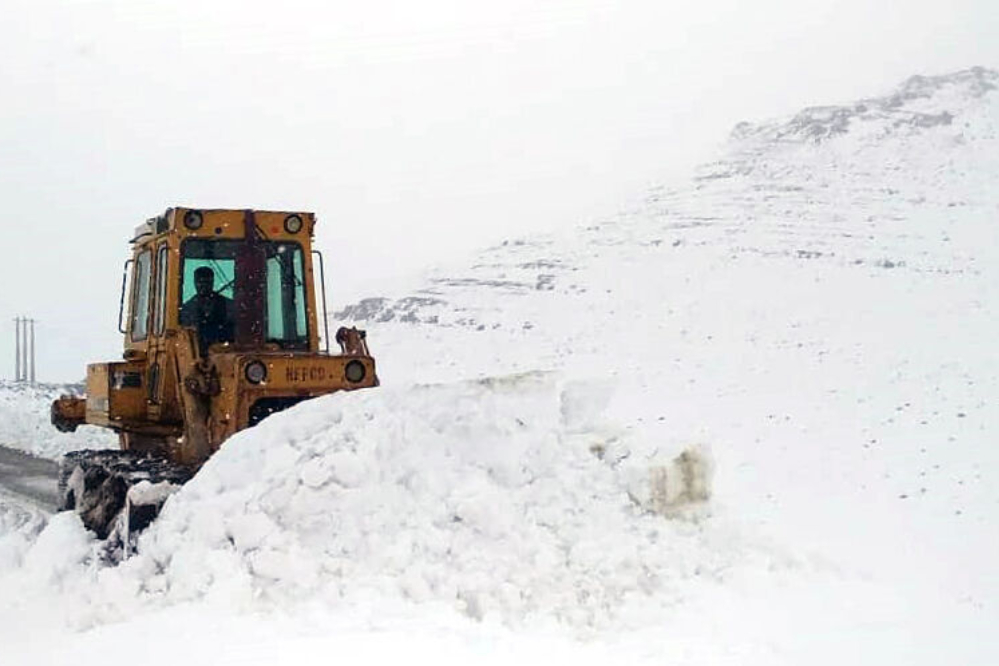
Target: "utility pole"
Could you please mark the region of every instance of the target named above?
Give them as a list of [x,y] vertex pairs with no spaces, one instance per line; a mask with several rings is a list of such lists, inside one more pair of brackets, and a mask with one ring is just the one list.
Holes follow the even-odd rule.
[[36,383],[36,370],[35,339],[35,319],[30,319],[30,340],[31,344],[30,361],[30,382],[33,387]]
[[15,336],[16,340],[16,371],[15,382],[21,382],[21,349],[20,345],[21,341],[21,318],[19,317],[14,319],[16,326]]
[[22,355],[22,374],[21,381],[25,383],[27,382],[29,374],[28,338],[28,324],[29,322],[27,317],[22,317],[22,341],[21,345]]
[[36,382],[36,367],[35,326],[36,320],[25,317],[15,317],[15,381],[21,383],[29,383],[33,386]]

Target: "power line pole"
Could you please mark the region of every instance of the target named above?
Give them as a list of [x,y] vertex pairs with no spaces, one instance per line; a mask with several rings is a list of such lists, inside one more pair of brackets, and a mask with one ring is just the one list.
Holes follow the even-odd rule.
[[21,381],[27,383],[29,373],[28,338],[28,317],[22,317],[22,341],[21,345],[22,353],[22,376]]
[[15,317],[15,381],[21,383],[29,383],[33,386],[36,382],[36,350],[35,327],[36,320],[25,317]]
[[35,326],[36,320],[32,319],[30,321],[30,340],[31,344],[30,361],[30,382],[33,387],[36,383],[36,365],[35,342]]
[[16,325],[15,333],[16,343],[16,369],[15,382],[21,382],[21,349],[20,345],[21,341],[21,318],[17,316],[14,320]]

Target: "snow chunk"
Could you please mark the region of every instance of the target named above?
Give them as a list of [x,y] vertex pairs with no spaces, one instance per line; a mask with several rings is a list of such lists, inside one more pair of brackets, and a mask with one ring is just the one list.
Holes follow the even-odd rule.
[[[127,500],[133,505],[162,504],[171,495],[177,491],[181,487],[166,481],[164,481],[154,484],[147,480],[144,480],[129,488],[127,495]],[[74,470],[74,474],[70,478],[69,483],[71,487],[76,487],[72,485],[75,475],[78,470]]]

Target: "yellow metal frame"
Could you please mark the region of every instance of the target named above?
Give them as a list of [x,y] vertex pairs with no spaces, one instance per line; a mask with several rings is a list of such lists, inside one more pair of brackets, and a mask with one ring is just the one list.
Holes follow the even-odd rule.
[[[182,246],[190,238],[243,240],[248,211],[232,209],[197,209],[177,207],[139,227],[132,241],[132,269],[124,345],[124,361],[89,365],[85,422],[119,430],[125,448],[150,446],[179,463],[198,465],[229,436],[248,426],[252,407],[261,398],[311,398],[339,391],[377,386],[374,361],[363,347],[350,355],[331,355],[319,350],[321,293],[316,284],[312,252],[315,217],[312,213],[292,211],[252,211],[252,218],[265,240],[298,243],[302,250],[308,332],[308,349],[288,350],[269,343],[252,350],[237,349],[228,343],[213,344],[206,359],[198,360],[194,332],[179,326]],[[136,259],[144,252],[151,252],[147,334],[144,340],[132,340],[135,299]],[[256,385],[245,376],[248,363],[261,362],[267,367],[267,378]],[[345,367],[354,360],[365,366],[365,379],[355,383],[346,379]],[[295,213],[304,221],[301,231],[291,234],[284,229],[285,218]],[[184,227],[184,216],[193,209],[202,215],[202,226],[195,230]],[[159,252],[166,247],[166,267],[160,267]],[[165,279],[162,304],[156,287]],[[163,309],[162,330],[156,327],[159,310]],[[196,441],[205,442],[201,450],[191,444]],[[202,434],[195,438],[192,424]]]

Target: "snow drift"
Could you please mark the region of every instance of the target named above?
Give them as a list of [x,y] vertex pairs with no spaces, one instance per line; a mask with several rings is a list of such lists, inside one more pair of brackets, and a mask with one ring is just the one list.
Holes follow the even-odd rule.
[[117,446],[117,438],[108,431],[89,426],[80,427],[75,433],[61,433],[55,430],[50,421],[50,404],[61,395],[79,393],[83,387],[71,385],[40,384],[36,386],[0,381],[0,445],[19,449],[41,457],[55,459],[72,450],[113,448]]
[[[711,473],[701,452],[692,448],[677,464],[653,458],[640,442],[628,442],[614,425],[581,425],[582,415],[573,411],[580,387],[538,373],[473,382],[381,390],[322,398],[274,417],[235,437],[165,507],[157,522],[140,538],[137,555],[98,579],[129,585],[146,604],[177,603],[221,595],[238,602],[258,600],[292,603],[318,597],[336,606],[367,596],[446,604],[477,620],[491,617],[507,623],[554,622],[575,627],[608,626],[635,612],[641,614],[672,599],[673,581],[729,566],[730,553],[710,549],[699,537],[694,512],[684,521],[667,521],[658,511],[674,515],[708,498]],[[84,538],[67,514],[42,534],[63,545]],[[628,454],[647,462],[645,477],[628,474],[617,463]],[[643,507],[636,497],[654,498]],[[101,597],[96,587],[85,593]]]

